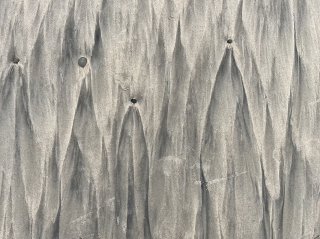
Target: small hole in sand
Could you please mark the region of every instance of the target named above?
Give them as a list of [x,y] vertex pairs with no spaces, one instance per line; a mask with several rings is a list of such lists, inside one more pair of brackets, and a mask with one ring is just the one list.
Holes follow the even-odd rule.
[[83,68],[86,66],[87,62],[87,58],[85,57],[80,57],[78,60],[78,65]]
[[129,101],[132,101],[130,102],[134,104],[137,103],[137,99],[133,98]]
[[227,42],[229,44],[231,44],[233,42],[232,39],[228,39]]
[[18,57],[14,57],[12,61],[14,64],[18,64],[20,60]]

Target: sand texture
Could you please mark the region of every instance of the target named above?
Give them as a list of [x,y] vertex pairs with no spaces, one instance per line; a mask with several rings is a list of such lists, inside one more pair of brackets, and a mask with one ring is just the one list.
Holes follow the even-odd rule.
[[301,239],[320,238],[320,5],[317,0],[0,0],[0,239]]

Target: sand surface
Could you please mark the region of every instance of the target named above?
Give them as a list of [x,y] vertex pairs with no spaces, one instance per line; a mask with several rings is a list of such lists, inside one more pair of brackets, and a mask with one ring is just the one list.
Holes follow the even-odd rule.
[[0,239],[245,239],[311,239],[320,237],[320,49],[320,5],[318,0],[59,0],[0,0]]

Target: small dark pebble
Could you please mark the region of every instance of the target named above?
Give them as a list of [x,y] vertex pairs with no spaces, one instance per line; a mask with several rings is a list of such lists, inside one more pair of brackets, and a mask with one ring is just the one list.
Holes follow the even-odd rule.
[[131,103],[135,104],[136,102],[137,104],[137,99],[133,98],[131,99]]
[[229,44],[231,44],[233,42],[232,39],[228,39],[227,42]]
[[15,57],[14,57],[12,61],[14,64],[18,64],[20,60],[19,58]]
[[87,62],[87,58],[85,57],[80,57],[78,60],[78,65],[83,68],[86,66]]

